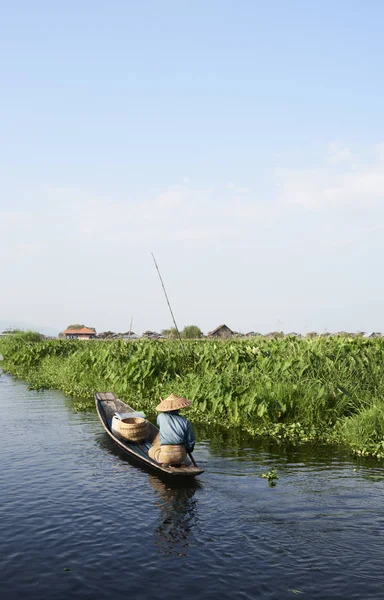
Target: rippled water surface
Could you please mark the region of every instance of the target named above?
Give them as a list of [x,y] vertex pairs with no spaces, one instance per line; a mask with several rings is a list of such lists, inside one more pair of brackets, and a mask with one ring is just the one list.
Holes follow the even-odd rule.
[[[75,414],[68,399],[58,392],[29,392],[24,384],[4,375],[0,379],[1,458],[0,485],[0,598],[57,599],[77,598],[102,599],[120,595],[127,598],[154,600],[158,598],[175,599],[246,598],[382,599],[384,595],[384,479],[384,470],[375,462],[357,462],[338,450],[308,447],[284,449],[214,428],[195,428],[199,441],[195,453],[196,460],[207,470],[195,483],[173,483],[146,472],[123,457],[104,432],[95,413]],[[276,467],[280,477],[273,489],[260,474]]]

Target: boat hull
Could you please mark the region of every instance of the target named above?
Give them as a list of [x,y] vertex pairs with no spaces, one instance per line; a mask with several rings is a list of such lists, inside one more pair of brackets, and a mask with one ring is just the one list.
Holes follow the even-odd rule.
[[132,443],[120,437],[113,432],[111,426],[113,415],[117,412],[123,413],[136,412],[129,406],[118,399],[114,393],[110,392],[97,392],[95,395],[95,402],[98,415],[105,430],[115,443],[125,454],[138,461],[144,466],[151,470],[174,477],[194,477],[204,472],[204,470],[193,464],[189,457],[186,460],[186,465],[181,467],[176,467],[164,466],[150,458],[148,455],[148,451],[154,438],[155,438],[159,431],[152,423],[148,422],[148,428],[149,432],[148,439],[142,443]]

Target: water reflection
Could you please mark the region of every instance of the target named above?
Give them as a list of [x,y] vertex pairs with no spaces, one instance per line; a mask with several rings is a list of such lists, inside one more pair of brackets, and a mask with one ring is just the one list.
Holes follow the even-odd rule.
[[169,555],[180,556],[186,556],[188,553],[188,547],[193,537],[193,530],[197,523],[197,499],[194,497],[196,490],[199,486],[198,482],[183,482],[179,483],[164,481],[153,475],[149,475],[148,480],[158,497],[156,504],[160,509],[159,520],[159,524],[154,531],[154,543],[160,553]]
[[198,440],[206,444],[209,450],[209,461],[217,457],[221,462],[224,456],[226,461],[232,459],[244,471],[244,462],[262,465],[267,461],[279,466],[292,465],[298,465],[304,468],[315,466],[316,469],[329,468],[334,461],[345,463],[353,463],[370,468],[377,468],[377,460],[369,457],[355,457],[348,448],[337,444],[332,445],[318,442],[303,442],[291,440],[279,440],[267,437],[253,437],[248,433],[238,428],[226,429],[209,426],[204,423],[195,423],[194,428]]
[[156,496],[155,506],[159,508],[159,523],[153,531],[154,544],[159,552],[163,554],[178,556],[186,556],[188,552],[188,546],[193,540],[193,531],[198,521],[197,514],[198,501],[195,497],[195,491],[202,487],[198,480],[183,478],[178,480],[167,478],[162,479],[159,475],[152,474],[142,465],[123,452],[105,433],[101,432],[96,438],[96,442],[109,453],[120,458],[126,464],[132,464],[134,472],[145,474],[150,485],[155,492]]

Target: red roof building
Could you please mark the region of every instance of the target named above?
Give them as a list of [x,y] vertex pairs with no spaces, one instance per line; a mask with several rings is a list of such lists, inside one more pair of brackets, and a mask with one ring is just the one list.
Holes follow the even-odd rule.
[[84,339],[84,340],[97,338],[96,337],[96,330],[85,327],[80,328],[82,329],[66,329],[64,332],[66,339]]

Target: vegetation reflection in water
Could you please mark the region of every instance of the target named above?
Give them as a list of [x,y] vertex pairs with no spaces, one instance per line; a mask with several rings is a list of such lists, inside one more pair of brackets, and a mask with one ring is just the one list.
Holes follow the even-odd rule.
[[224,342],[208,341],[185,341],[185,355],[176,341],[151,341],[81,342],[70,340],[39,341],[35,334],[22,333],[0,340],[0,350],[4,357],[4,367],[13,375],[27,380],[32,388],[57,388],[74,397],[77,411],[92,407],[94,390],[112,390],[123,400],[138,408],[150,410],[156,400],[172,391],[189,397],[194,402],[189,414],[193,422],[221,423],[223,427],[244,429],[254,435],[268,435],[277,440],[295,439],[300,441],[317,440],[342,443],[358,454],[384,457],[384,339],[317,338],[300,340],[295,338],[238,340]]

